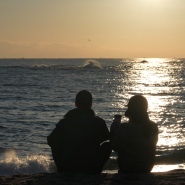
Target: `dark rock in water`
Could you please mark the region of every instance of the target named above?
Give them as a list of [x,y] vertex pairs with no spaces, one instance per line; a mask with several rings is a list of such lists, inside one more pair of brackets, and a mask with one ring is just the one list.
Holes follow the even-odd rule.
[[148,61],[147,60],[143,60],[139,63],[148,63]]

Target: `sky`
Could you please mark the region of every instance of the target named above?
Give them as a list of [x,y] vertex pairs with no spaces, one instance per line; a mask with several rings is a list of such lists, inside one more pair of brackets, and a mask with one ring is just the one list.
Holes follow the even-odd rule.
[[147,57],[170,57],[185,58],[185,0],[26,0],[0,0],[0,58],[124,58]]

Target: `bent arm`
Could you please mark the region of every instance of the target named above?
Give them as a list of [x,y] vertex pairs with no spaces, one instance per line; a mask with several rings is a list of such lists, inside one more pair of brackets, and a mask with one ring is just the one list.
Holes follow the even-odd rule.
[[104,142],[105,141],[110,139],[110,133],[105,121],[103,119],[101,123],[100,126],[101,124],[99,131],[100,131],[99,136],[100,134],[100,143]]
[[158,129],[157,124],[154,124],[151,131],[150,139],[149,140],[152,145],[156,147],[158,140]]
[[116,152],[122,152],[124,149],[125,151],[125,149],[127,145],[127,138],[126,133],[124,129],[120,127],[119,127],[113,131],[113,128],[111,131],[111,136],[110,141],[112,149]]
[[110,131],[110,135],[112,135],[116,130],[119,126],[121,124],[119,122],[113,121],[111,125]]
[[50,147],[55,150],[57,150],[61,148],[60,139],[61,131],[60,133],[60,128],[59,124],[57,124],[55,129],[53,130],[49,136],[47,136],[47,142]]

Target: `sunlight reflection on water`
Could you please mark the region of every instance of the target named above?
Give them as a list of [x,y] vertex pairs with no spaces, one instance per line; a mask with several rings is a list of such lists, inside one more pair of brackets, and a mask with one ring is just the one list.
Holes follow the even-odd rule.
[[[4,160],[3,152],[8,148],[15,149],[19,158],[25,158],[28,154],[34,156],[38,154],[50,156],[51,152],[46,140],[46,136],[50,134],[56,124],[66,113],[66,111],[74,108],[74,98],[77,92],[83,89],[89,90],[93,95],[93,108],[98,116],[102,117],[106,122],[109,128],[115,114],[121,114],[123,117],[122,121],[128,121],[124,116],[129,97],[138,94],[142,94],[148,99],[150,119],[158,124],[159,132],[159,139],[156,152],[156,165],[173,164],[181,164],[185,162],[185,91],[185,59],[155,59],[146,58],[142,59],[96,59],[102,67],[98,68],[91,66],[87,68],[82,67],[86,59],[25,59],[0,59],[0,70],[2,77],[0,81],[1,104],[0,139],[1,137],[0,160]],[[171,165],[176,169],[178,166]]]
[[[176,165],[155,165],[152,170],[151,172],[165,172],[173,170],[181,169],[185,169],[185,164],[178,164]],[[116,173],[119,171],[117,170],[104,170],[103,173]]]
[[[150,119],[158,123],[159,131],[159,137],[158,146],[159,148],[164,147],[182,146],[185,142],[184,131],[184,111],[181,110],[182,114],[177,114],[179,111],[179,104],[183,97],[179,89],[179,85],[181,80],[181,66],[173,67],[173,61],[169,62],[170,60],[166,58],[149,58],[145,59],[135,59],[136,62],[133,63],[131,70],[127,69],[127,76],[122,78],[120,76],[120,82],[123,82],[123,87],[119,86],[118,90],[122,89],[122,92],[118,93],[118,97],[128,97],[128,99],[132,96],[136,94],[143,94],[147,98],[149,107],[149,111]],[[120,108],[124,108],[127,104],[125,101],[121,102],[121,101],[116,105]],[[123,118],[123,121],[126,121],[126,118]],[[128,85],[135,84],[131,87]],[[179,74],[179,78],[177,78],[177,74]],[[130,83],[128,83],[128,78]]]
[[185,169],[185,165],[183,164],[178,164],[176,165],[155,165],[152,170],[151,172],[164,172],[177,169]]

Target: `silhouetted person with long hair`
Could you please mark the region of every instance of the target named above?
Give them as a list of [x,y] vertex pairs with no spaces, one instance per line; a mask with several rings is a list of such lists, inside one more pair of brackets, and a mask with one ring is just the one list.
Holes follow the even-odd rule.
[[146,173],[151,171],[154,165],[155,153],[156,146],[158,139],[158,129],[157,125],[152,121],[150,121],[147,110],[148,108],[148,103],[146,98],[140,95],[136,95],[131,97],[128,104],[128,108],[125,113],[125,116],[129,118],[129,121],[125,123],[120,123],[113,121],[111,128],[111,138],[110,140],[112,149],[118,153],[118,165],[120,169],[119,171],[127,173]]
[[52,148],[52,153],[58,172],[82,173],[93,174],[101,173],[104,165],[107,161],[111,153],[110,142],[103,142],[110,139],[109,138],[110,133],[105,122],[102,118],[95,116],[95,112],[91,109],[92,105],[92,96],[90,92],[84,90],[79,92],[76,96],[75,106],[78,108],[70,110],[59,122],[56,127],[52,132],[47,138],[48,144]]

